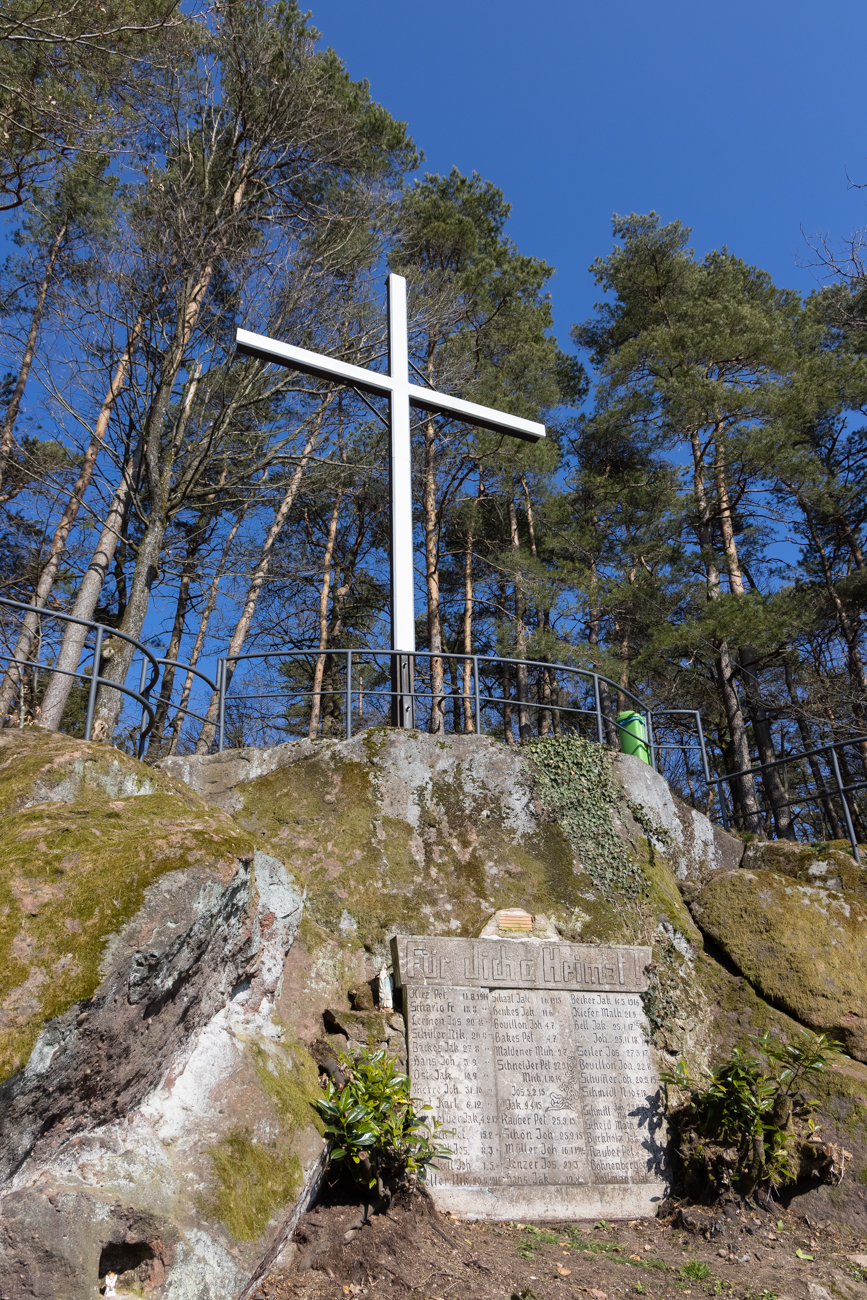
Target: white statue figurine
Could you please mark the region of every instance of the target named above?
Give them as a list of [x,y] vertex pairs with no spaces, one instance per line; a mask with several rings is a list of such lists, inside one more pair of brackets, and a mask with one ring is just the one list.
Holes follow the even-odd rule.
[[386,964],[384,962],[378,976],[379,1000],[379,1006],[381,1010],[393,1010],[393,1005],[392,982],[387,970]]
[[117,1293],[115,1288],[117,1280],[117,1274],[113,1272],[106,1273],[105,1282],[105,1290],[104,1295],[107,1297],[116,1297]]

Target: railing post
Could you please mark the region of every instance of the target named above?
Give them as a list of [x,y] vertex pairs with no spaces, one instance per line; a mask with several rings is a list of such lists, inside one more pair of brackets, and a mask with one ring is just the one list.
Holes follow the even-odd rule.
[[650,764],[653,769],[657,771],[656,766],[655,752],[656,748],[654,740],[654,735],[652,717],[652,711],[648,710],[646,715],[647,723],[647,730],[648,742],[650,753],[651,762]]
[[860,855],[850,810],[843,785],[835,746],[830,749],[831,764],[840,797],[847,829],[855,860],[860,863]]
[[352,661],[352,649],[346,650],[346,696],[345,700],[346,740],[352,739],[351,697],[352,699],[351,685]]
[[597,740],[599,744],[604,744],[604,726],[601,702],[601,696],[598,675],[594,673],[593,678],[595,702],[595,708],[597,724]]
[[476,731],[477,736],[482,734],[481,725],[481,712],[480,699],[479,676],[478,656],[474,654],[473,659],[474,698]]
[[103,637],[103,625],[97,625],[94,645],[92,674],[90,683],[85,723],[85,740],[90,742],[92,731],[93,717],[99,680],[99,675],[98,671],[100,662]]
[[218,704],[218,752],[222,753],[224,749],[225,711],[225,701],[227,666],[227,659],[219,658],[217,666]]
[[710,781],[710,772],[704,737],[700,711],[696,710],[694,714],[696,719],[704,776],[707,785]]
[[[140,734],[138,744],[138,755],[141,760],[144,744],[144,734],[147,723],[147,710],[142,706],[140,726]],[[147,660],[143,654],[139,688],[139,694],[144,696],[145,681],[147,673]]]

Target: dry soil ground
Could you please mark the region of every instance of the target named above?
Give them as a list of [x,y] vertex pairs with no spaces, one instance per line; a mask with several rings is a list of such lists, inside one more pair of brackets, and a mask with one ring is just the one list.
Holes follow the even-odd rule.
[[844,1228],[771,1206],[770,1211],[739,1199],[709,1208],[682,1205],[660,1219],[609,1222],[573,1221],[559,1223],[467,1222],[436,1214],[426,1200],[418,1197],[396,1204],[353,1231],[350,1224],[359,1217],[357,1204],[322,1203],[303,1217],[296,1234],[297,1252],[290,1270],[267,1279],[257,1294],[268,1300],[339,1300],[356,1295],[381,1300],[414,1296],[422,1300],[575,1300],[611,1300],[641,1294],[652,1300],[715,1297],[742,1300],[867,1300],[867,1243]]

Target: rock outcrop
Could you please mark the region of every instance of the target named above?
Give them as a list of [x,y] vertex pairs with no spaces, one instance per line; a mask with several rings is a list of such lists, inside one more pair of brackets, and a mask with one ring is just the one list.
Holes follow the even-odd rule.
[[[561,738],[519,750],[485,737],[438,737],[381,729],[341,742],[323,741],[168,760],[155,771],[111,749],[44,734],[0,733],[0,806],[6,813],[0,884],[0,1016],[4,1061],[0,1123],[0,1296],[95,1297],[99,1277],[114,1267],[127,1289],[174,1300],[241,1300],[278,1254],[318,1177],[324,1144],[311,1107],[323,1053],[348,1044],[404,1050],[401,1017],[376,1005],[376,978],[394,932],[474,935],[498,908],[520,906],[572,941],[652,943],[654,959],[645,1008],[662,1064],[685,1055],[694,1071],[767,1029],[791,1037],[801,1024],[847,1030],[851,1052],[860,1054],[861,1028],[851,1017],[863,944],[861,872],[835,845],[816,850],[748,847],[675,799],[662,779],[637,760]],[[823,1141],[842,1142],[855,1158],[840,1187],[798,1188],[818,1209],[867,1230],[867,1202],[859,1179],[866,1169],[867,1068],[852,1060],[829,1072],[823,1097]]]
[[110,749],[32,733],[0,733],[0,806],[5,811],[0,914],[0,1018],[5,1082],[0,1087],[0,1177],[2,1181],[0,1296],[79,1300],[96,1293],[98,1279],[112,1268],[130,1282],[175,1298],[238,1294],[289,1225],[284,1216],[315,1177],[323,1145],[307,1101],[318,1085],[315,1065],[273,1014],[284,962],[302,915],[302,892],[281,861],[187,788]]
[[692,913],[706,934],[720,946],[763,998],[815,1031],[829,1033],[856,1059],[867,1062],[867,904],[854,896],[808,884],[767,871],[741,870],[719,874],[704,887],[692,904]]

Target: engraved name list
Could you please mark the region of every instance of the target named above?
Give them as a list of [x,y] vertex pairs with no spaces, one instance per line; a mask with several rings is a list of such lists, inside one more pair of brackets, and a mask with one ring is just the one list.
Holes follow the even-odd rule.
[[403,990],[413,1091],[425,1099],[452,1135],[445,1139],[454,1155],[429,1173],[428,1184],[440,1208],[484,1217],[648,1214],[663,1193],[656,1076],[645,1035],[640,992],[646,985],[647,948],[607,948],[529,940],[398,939],[392,943],[396,980]]

